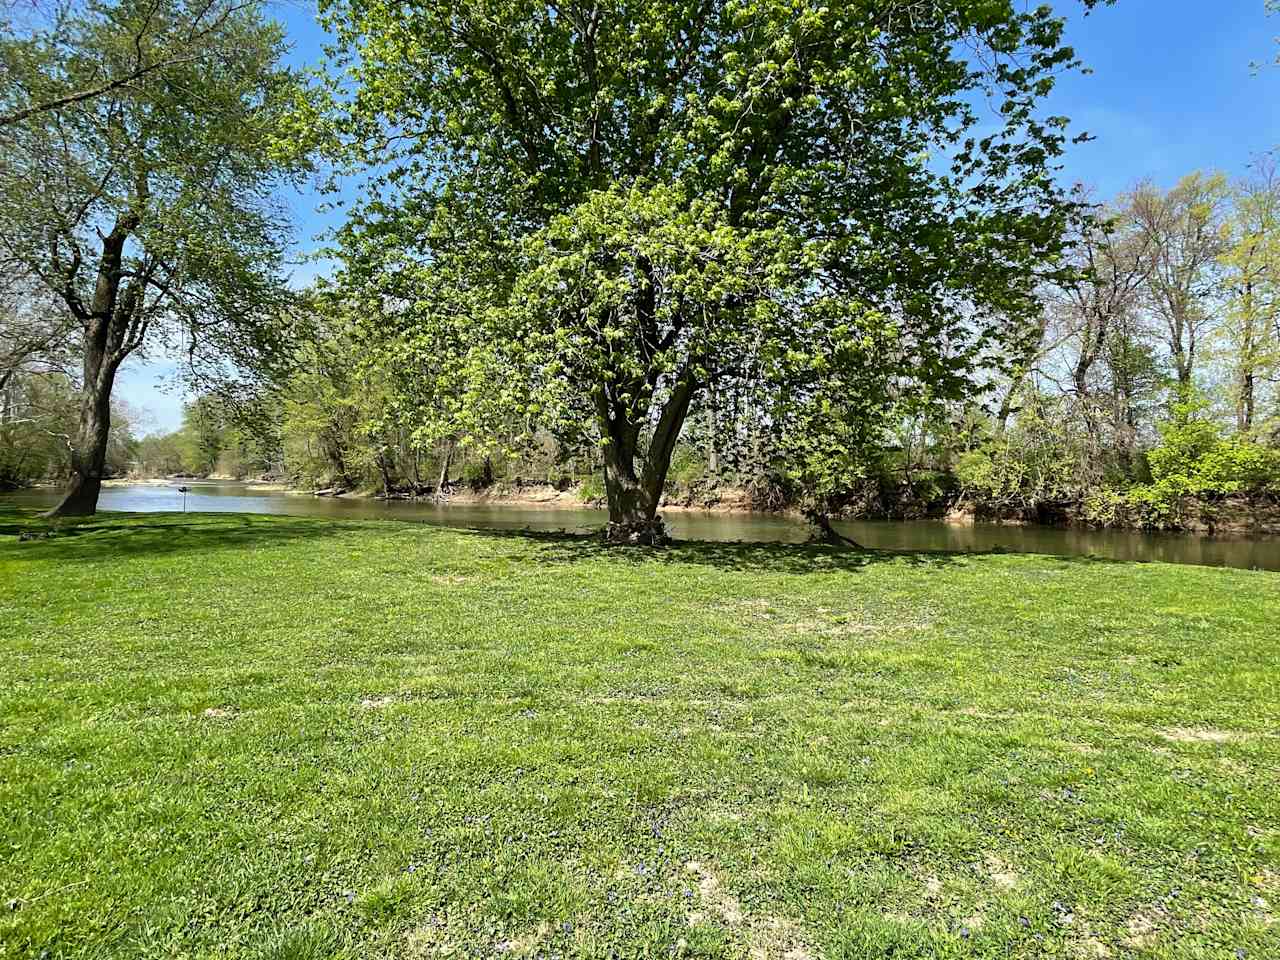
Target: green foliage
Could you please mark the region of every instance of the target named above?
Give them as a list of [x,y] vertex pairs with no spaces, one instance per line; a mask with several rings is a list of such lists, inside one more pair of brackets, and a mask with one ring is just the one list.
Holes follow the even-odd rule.
[[1201,395],[1192,394],[1172,404],[1170,420],[1158,425],[1160,443],[1146,453],[1152,480],[1121,490],[1105,489],[1094,493],[1086,500],[1086,515],[1096,523],[1116,523],[1134,520],[1148,526],[1164,527],[1180,523],[1185,499],[1210,500],[1233,494],[1280,494],[1280,450],[1265,445],[1246,435],[1223,436],[1222,426],[1208,415],[1208,400]]
[[955,474],[965,494],[996,505],[1027,509],[1043,503],[1059,503],[1080,497],[1091,485],[1087,465],[1090,460],[1080,426],[1069,416],[1065,402],[1032,393],[1027,395],[1017,419],[1009,428],[980,447],[959,455],[955,463]]
[[179,435],[185,464],[190,471],[203,475],[213,474],[217,469],[225,441],[226,425],[223,414],[216,401],[210,397],[200,397],[185,406],[183,412],[183,428]]
[[1206,415],[1207,401],[1200,396],[1174,403],[1171,421],[1159,425],[1160,443],[1148,453],[1154,486],[1167,496],[1196,495],[1216,495],[1263,490],[1280,483],[1280,451],[1270,449],[1247,437],[1238,436],[1224,437],[1220,426]]
[[182,472],[194,472],[187,464],[184,447],[177,432],[166,434],[156,434],[145,436],[139,440],[137,449],[138,475],[145,477],[163,477]]
[[671,465],[668,475],[668,489],[679,489],[688,490],[702,481],[709,480],[714,483],[716,478],[708,477],[708,465],[701,452],[688,444],[679,444],[673,454]]
[[392,7],[369,0],[325,0],[320,9],[338,39],[330,55],[330,111],[308,114],[354,172],[369,172],[369,194],[342,231],[342,296],[359,303],[367,330],[389,342],[398,366],[427,371],[414,379],[435,431],[475,444],[492,443],[499,408],[572,448],[595,447],[610,461],[611,510],[641,490],[651,516],[683,423],[715,398],[737,397],[815,482],[831,489],[897,397],[922,393],[932,402],[966,395],[1008,342],[1022,339],[1036,310],[1035,285],[1054,270],[1065,224],[1081,209],[1061,193],[1051,170],[1067,139],[1067,121],[1038,109],[1060,73],[1077,65],[1053,11],[984,0],[944,0],[895,17],[876,4],[611,1],[588,10],[556,4],[424,2]]
[[166,434],[152,434],[136,442],[131,473],[145,477],[161,477],[179,473],[188,473],[200,476],[219,475],[238,479],[276,474],[282,462],[281,439],[278,432],[279,413],[274,404],[260,397],[248,403],[217,393],[205,393],[183,406],[183,422],[177,431]]
[[581,481],[578,491],[578,496],[581,501],[588,504],[596,504],[604,502],[606,494],[603,478],[593,473]]
[[[67,436],[73,486],[58,511],[93,513],[103,472],[109,401],[121,363],[151,343],[181,344],[188,378],[202,383],[257,379],[278,373],[294,331],[293,298],[281,270],[290,231],[276,192],[307,169],[307,159],[276,140],[279,122],[300,91],[293,73],[280,64],[286,52],[281,27],[264,19],[260,3],[231,0],[87,0],[62,6],[46,23],[36,16],[21,32],[0,34],[0,146],[0,261],[38,287],[38,300],[54,303],[80,356],[82,402],[78,427]],[[207,467],[211,450],[195,458]]]
[[[19,371],[9,378],[0,391],[0,488],[24,486],[34,482],[66,479],[71,468],[68,443],[76,428],[80,403],[79,392],[65,375],[58,373],[30,373]],[[137,457],[139,441],[135,437],[134,413],[118,401],[112,408],[112,425],[107,442],[105,469],[108,476],[122,476],[131,472]]]
[[[0,128],[0,235],[5,256],[33,276],[76,322],[112,321],[111,353],[128,354],[151,336],[185,329],[189,364],[213,377],[220,359],[229,356],[246,372],[270,363],[287,329],[279,310],[290,299],[279,274],[288,228],[273,192],[307,166],[305,157],[274,151],[275,128],[297,93],[295,77],[279,64],[285,50],[281,27],[263,19],[260,5],[223,0],[189,5],[178,0],[87,0],[47,25],[0,40],[0,58],[15,69],[0,86],[0,112],[7,114],[94,88],[106,78],[140,75],[55,110],[40,110]],[[108,318],[94,299],[100,252],[106,235],[127,237],[118,307],[129,308]]]

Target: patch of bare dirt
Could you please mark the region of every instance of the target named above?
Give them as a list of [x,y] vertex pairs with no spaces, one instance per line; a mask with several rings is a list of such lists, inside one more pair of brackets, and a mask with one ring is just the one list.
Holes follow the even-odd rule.
[[977,719],[994,721],[1007,720],[1013,714],[1005,713],[995,713],[981,710],[976,707],[968,706],[955,711],[960,715]]
[[433,919],[408,930],[404,936],[406,950],[404,956],[413,959],[439,956],[452,952],[452,947],[443,925],[440,921]]
[[995,853],[987,853],[984,857],[984,870],[996,888],[1003,890],[1010,890],[1017,886],[1019,881],[1019,875],[1013,867]]
[[818,635],[829,638],[877,633],[882,629],[880,624],[834,620],[798,619],[778,624],[778,633],[796,633]]
[[548,936],[552,929],[550,923],[544,921],[519,936],[510,939],[498,944],[498,950],[503,953],[518,957],[532,956],[538,947]]
[[238,714],[238,710],[233,707],[211,707],[206,709],[202,712],[202,716],[207,719],[221,720],[234,718]]
[[1142,910],[1132,915],[1127,922],[1126,926],[1127,934],[1124,941],[1126,945],[1136,949],[1147,949],[1157,940],[1161,918],[1155,910]]
[[1206,743],[1221,744],[1230,742],[1240,739],[1239,734],[1210,728],[1170,727],[1158,731],[1162,737],[1173,742],[1184,743]]
[[803,939],[798,925],[791,921],[781,918],[769,917],[758,922],[754,922],[751,927],[749,954],[750,960],[812,960],[812,954]]
[[394,696],[384,695],[385,696],[367,697],[361,698],[359,705],[365,709],[372,710],[385,708],[395,702],[396,698]]
[[469,582],[470,578],[462,575],[454,574],[434,574],[427,577],[431,582],[437,585],[446,586],[456,586]]
[[689,861],[685,866],[685,870],[696,878],[701,909],[690,914],[689,921],[692,926],[707,919],[709,915],[717,917],[729,926],[742,925],[743,915],[738,899],[724,889],[719,880],[708,868],[698,861]]
[[688,914],[688,921],[691,926],[715,919],[729,927],[741,930],[746,937],[749,960],[812,960],[813,955],[806,943],[800,925],[786,918],[774,917],[747,917],[738,899],[725,887],[712,869],[697,860],[685,863],[685,871],[695,877],[698,893],[698,906]]
[[1112,956],[1112,950],[1104,943],[1095,937],[1090,937],[1085,939],[1074,941],[1071,947],[1071,953],[1082,960],[1103,960]]

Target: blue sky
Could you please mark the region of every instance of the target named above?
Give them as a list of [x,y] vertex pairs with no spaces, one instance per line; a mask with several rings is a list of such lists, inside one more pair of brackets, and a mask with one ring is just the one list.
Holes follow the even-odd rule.
[[[1263,0],[1124,0],[1083,17],[1077,0],[1054,0],[1054,6],[1069,17],[1068,40],[1093,73],[1063,77],[1050,101],[1049,109],[1068,116],[1098,139],[1070,149],[1062,175],[1065,181],[1090,185],[1099,199],[1109,197],[1146,178],[1168,187],[1193,169],[1218,170],[1242,176],[1253,158],[1280,145],[1280,67],[1252,67],[1275,58],[1280,17],[1266,17]],[[160,359],[131,359],[122,370],[116,395],[144,415],[142,430],[171,430],[180,423],[181,392],[170,384],[174,366]],[[308,0],[277,0],[272,11],[285,24],[294,45],[291,60],[300,65],[316,63],[324,40]],[[314,193],[286,197],[296,216],[301,251],[315,248],[314,236],[332,220],[317,214]],[[302,267],[294,276],[302,281],[317,267]]]

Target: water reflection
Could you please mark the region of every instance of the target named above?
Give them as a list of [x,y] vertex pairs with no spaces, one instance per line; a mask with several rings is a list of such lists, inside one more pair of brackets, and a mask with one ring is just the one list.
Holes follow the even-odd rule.
[[[1280,570],[1280,540],[1255,541],[1121,531],[1004,526],[988,524],[962,526],[930,521],[894,522],[837,523],[838,528],[868,546],[903,550],[989,551],[993,549],[1063,555],[1087,555],[1134,561],[1155,561]],[[460,527],[588,532],[604,524],[603,512],[579,506],[506,504],[453,504],[316,497],[268,490],[236,482],[182,481],[190,490],[186,506],[190,512],[245,512],[356,519],[397,519]],[[665,514],[669,529],[676,538],[720,541],[801,542],[809,536],[804,523],[787,517],[671,510]],[[183,506],[178,482],[170,485],[140,484],[105,487],[99,503],[102,510],[142,512],[181,511]],[[49,507],[58,500],[56,491],[43,489],[0,495],[0,501],[31,507]]]

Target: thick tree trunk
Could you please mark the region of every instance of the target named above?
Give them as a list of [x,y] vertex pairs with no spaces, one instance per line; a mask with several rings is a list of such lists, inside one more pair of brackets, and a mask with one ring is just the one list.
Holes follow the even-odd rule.
[[[604,452],[605,466],[604,473],[610,522],[604,534],[609,542],[622,544],[660,545],[669,541],[663,521],[657,512],[677,440],[687,417],[694,386],[688,378],[683,378],[673,387],[645,454],[639,458],[637,448],[638,428],[617,415],[602,417],[602,425],[609,440]],[[637,472],[637,459],[643,459],[642,468]]]
[[95,514],[104,472],[110,426],[110,398],[117,365],[103,355],[93,344],[88,343],[84,367],[84,378],[77,431],[71,442],[71,476],[70,487],[58,505],[48,512],[47,516],[87,516]]
[[633,454],[610,445],[605,452],[604,475],[609,516],[606,539],[615,543],[657,545],[667,541],[664,523],[657,513],[661,490],[661,483],[655,491],[637,475]]
[[95,514],[103,477],[110,426],[110,398],[117,369],[131,347],[127,342],[136,309],[140,307],[140,289],[132,283],[121,300],[121,265],[125,243],[139,221],[133,213],[121,219],[103,241],[91,310],[84,315],[84,351],[80,409],[76,435],[71,441],[71,486],[61,502],[45,515],[50,516],[86,516]]

